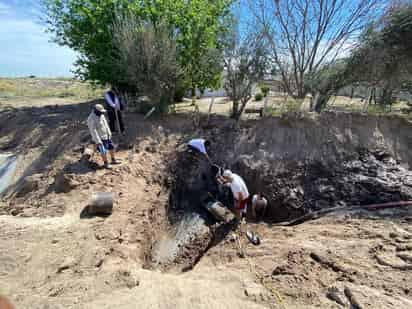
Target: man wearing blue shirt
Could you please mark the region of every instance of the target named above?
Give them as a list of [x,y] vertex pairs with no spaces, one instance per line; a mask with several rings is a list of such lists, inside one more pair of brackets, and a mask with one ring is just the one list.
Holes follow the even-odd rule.
[[188,142],[188,145],[189,149],[190,149],[205,156],[208,161],[210,162],[210,159],[207,152],[209,147],[210,147],[210,143],[209,141],[202,138],[197,138],[199,139],[193,139]]

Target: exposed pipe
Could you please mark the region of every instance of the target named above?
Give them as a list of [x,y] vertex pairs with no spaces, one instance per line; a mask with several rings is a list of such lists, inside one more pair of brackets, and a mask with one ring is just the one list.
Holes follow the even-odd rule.
[[324,209],[308,213],[291,221],[283,222],[274,225],[281,226],[291,226],[300,224],[305,222],[311,220],[317,219],[327,214],[339,211],[351,211],[363,209],[368,210],[375,210],[395,208],[403,207],[408,206],[412,206],[412,200],[408,201],[403,201],[393,202],[374,204],[362,205],[342,206]]

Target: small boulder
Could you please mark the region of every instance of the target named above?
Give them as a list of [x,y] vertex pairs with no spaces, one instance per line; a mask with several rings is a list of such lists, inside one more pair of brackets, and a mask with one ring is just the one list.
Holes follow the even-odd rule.
[[78,185],[77,181],[74,180],[72,175],[64,173],[59,173],[55,178],[55,180],[53,184],[53,188],[56,193],[68,193]]
[[73,257],[66,257],[66,258],[60,266],[59,267],[58,266],[57,273],[60,273],[76,265],[77,262],[76,261]]
[[261,301],[265,301],[269,299],[269,295],[267,291],[263,286],[256,283],[252,281],[248,281],[244,283],[244,290],[245,296],[246,296],[257,302]]
[[42,175],[40,174],[36,174],[29,176],[25,177],[19,185],[18,185],[16,193],[16,197],[23,197],[29,193],[35,191],[39,189],[39,184],[41,180]]
[[130,289],[139,286],[140,282],[130,271],[120,269],[115,272],[112,277],[112,285],[118,287],[126,287]]

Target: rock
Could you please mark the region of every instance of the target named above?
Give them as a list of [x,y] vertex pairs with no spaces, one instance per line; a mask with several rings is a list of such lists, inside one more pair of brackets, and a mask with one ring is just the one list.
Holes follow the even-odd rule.
[[94,152],[95,152],[92,148],[86,147],[82,152],[82,157],[81,155],[80,161],[84,163],[90,161],[93,156]]
[[250,298],[254,301],[264,301],[269,299],[269,296],[267,290],[262,286],[252,281],[248,281],[244,283],[244,292],[246,296]]
[[11,206],[11,210],[9,210],[11,215],[16,216],[22,213],[23,212],[24,212],[25,207],[24,205],[16,204],[18,205],[13,205]]
[[18,185],[16,195],[16,197],[23,197],[29,193],[35,191],[39,189],[39,184],[41,180],[42,176],[41,174],[33,174],[35,175],[28,176],[24,178],[22,182]]
[[289,269],[288,265],[280,265],[282,266],[277,266],[272,272],[272,276],[285,275],[295,275],[295,273],[290,270]]
[[412,301],[406,298],[400,296],[394,295],[389,295],[383,291],[381,291],[365,286],[356,285],[347,283],[344,288],[344,292],[346,296],[350,303],[350,308],[390,308],[394,309],[401,308],[412,308]]
[[389,235],[390,238],[394,238],[398,237],[398,234],[394,232],[390,232]]
[[404,258],[403,259],[398,256],[393,256],[386,254],[375,254],[375,258],[378,263],[379,264],[383,266],[388,266],[395,269],[404,271],[408,271],[412,270],[412,264],[406,263],[404,259],[405,259],[405,255],[400,255]]
[[117,287],[121,287],[125,286],[130,289],[135,288],[133,287],[139,286],[140,282],[139,280],[132,275],[130,271],[126,270],[118,270],[113,274],[112,279],[112,284],[110,285]]
[[150,146],[145,147],[145,151],[151,153],[155,153],[156,151],[156,147],[152,145],[148,145]]
[[79,185],[79,183],[73,179],[74,177],[73,175],[69,174],[67,174],[63,172],[57,175],[53,184],[53,188],[56,193],[68,193]]
[[103,264],[104,260],[103,258],[98,258],[96,261],[95,265],[93,265],[97,268],[100,268]]
[[219,221],[223,221],[227,223],[233,220],[235,217],[233,213],[225,207],[219,202],[210,201],[205,207],[211,214],[212,214],[215,219]]
[[23,217],[31,217],[35,216],[36,212],[36,210],[32,208],[24,208],[22,212],[18,214],[18,216]]
[[407,263],[412,263],[412,253],[398,253],[397,256],[401,259]]
[[60,273],[72,267],[76,264],[76,260],[72,257],[67,257],[62,264],[58,267],[57,272],[58,273]]
[[328,298],[334,301],[340,305],[345,307],[346,309],[349,305],[349,303],[344,294],[336,287],[330,287],[327,292],[326,295]]

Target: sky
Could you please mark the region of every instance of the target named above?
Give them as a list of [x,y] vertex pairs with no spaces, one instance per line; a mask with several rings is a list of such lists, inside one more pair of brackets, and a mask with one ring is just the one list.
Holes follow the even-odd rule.
[[73,51],[66,47],[61,47],[51,41],[52,36],[45,32],[45,28],[41,21],[40,0],[0,0],[0,77],[17,77],[33,75],[40,77],[68,77],[73,75],[71,72],[76,55]]

